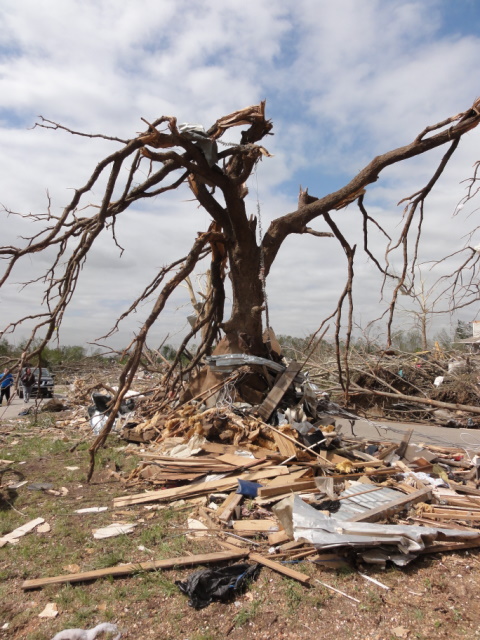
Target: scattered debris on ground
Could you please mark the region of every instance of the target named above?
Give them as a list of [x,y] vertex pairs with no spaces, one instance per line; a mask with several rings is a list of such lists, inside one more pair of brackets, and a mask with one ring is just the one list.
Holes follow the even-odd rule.
[[[107,473],[120,487],[109,506],[92,506],[75,510],[77,517],[89,518],[112,511],[113,522],[90,528],[90,537],[96,540],[133,534],[138,524],[138,505],[152,515],[165,508],[184,511],[188,516],[183,529],[174,532],[200,545],[200,552],[148,560],[116,563],[99,569],[82,570],[78,564],[67,565],[63,574],[26,576],[21,585],[24,592],[68,584],[90,583],[100,579],[185,568],[176,584],[194,609],[201,609],[215,602],[231,601],[250,588],[251,582],[260,572],[271,571],[308,589],[317,584],[356,604],[362,601],[321,579],[326,571],[382,569],[395,565],[403,570],[429,555],[444,558],[444,554],[480,548],[480,446],[451,447],[417,441],[412,426],[399,442],[343,434],[339,418],[355,423],[355,408],[339,406],[294,360],[288,365],[236,353],[207,360],[212,379],[191,398],[181,390],[166,403],[162,379],[147,380],[130,394],[115,426],[115,434],[124,441],[122,454],[139,461],[129,472],[113,467]],[[79,442],[90,440],[109,411],[113,395],[85,388],[77,381],[73,396],[67,399],[71,410],[61,413],[48,431],[59,433],[64,425],[77,426]],[[2,535],[0,546],[18,543],[21,536],[47,523],[40,517]],[[38,491],[60,499],[70,490],[50,483],[26,481],[25,491]],[[390,587],[360,571],[358,575],[386,591]],[[0,490],[19,486],[17,477],[2,483]],[[15,467],[3,459],[1,472]],[[155,549],[139,546],[144,552],[155,555]],[[79,466],[63,465],[72,474]],[[205,567],[186,574],[186,567]]]

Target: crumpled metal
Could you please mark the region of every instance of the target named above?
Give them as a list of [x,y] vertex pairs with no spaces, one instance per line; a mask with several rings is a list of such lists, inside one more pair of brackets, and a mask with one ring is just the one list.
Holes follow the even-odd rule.
[[288,535],[296,540],[302,540],[312,543],[318,550],[324,550],[341,547],[361,547],[365,548],[383,545],[395,546],[402,554],[417,553],[436,540],[445,540],[456,541],[479,538],[479,532],[412,525],[385,525],[373,523],[342,521],[331,515],[326,515],[316,510],[296,495],[284,499],[275,506],[273,510],[281,522]]

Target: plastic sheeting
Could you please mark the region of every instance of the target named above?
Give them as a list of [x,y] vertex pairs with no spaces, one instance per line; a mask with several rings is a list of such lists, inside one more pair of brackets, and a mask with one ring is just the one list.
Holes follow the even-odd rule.
[[206,569],[197,571],[192,574],[184,581],[176,581],[175,583],[183,593],[189,596],[189,600],[188,604],[196,609],[202,609],[209,605],[212,601],[216,600],[225,601],[244,588],[248,580],[253,580],[258,574],[260,567],[258,564],[250,565],[243,563],[239,563],[231,566],[218,569]]

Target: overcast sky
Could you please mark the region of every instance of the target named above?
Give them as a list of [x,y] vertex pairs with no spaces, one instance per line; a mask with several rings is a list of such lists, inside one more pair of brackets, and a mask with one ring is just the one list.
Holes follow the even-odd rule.
[[[263,159],[249,184],[248,213],[260,212],[263,230],[273,218],[295,209],[300,184],[317,198],[345,184],[374,156],[411,141],[425,127],[468,108],[479,95],[478,64],[480,57],[480,6],[476,0],[275,0],[41,0],[0,0],[0,204],[19,213],[45,213],[51,197],[51,211],[57,214],[72,196],[72,189],[84,184],[99,160],[119,147],[114,143],[70,136],[67,132],[32,128],[39,115],[79,131],[130,138],[146,128],[141,118],[151,121],[163,115],[176,116],[179,122],[201,123],[206,129],[220,116],[267,99],[267,117],[273,120],[275,135],[264,142],[274,157]],[[104,334],[161,267],[186,253],[198,231],[205,231],[210,221],[183,190],[124,212],[118,222],[117,237],[124,250],[123,256],[108,235],[95,245],[59,334],[61,344],[85,344]],[[345,258],[334,240],[294,235],[284,243],[267,283],[271,324],[277,333],[304,336],[317,328],[322,318],[334,308],[345,277]],[[478,154],[480,132],[475,130],[463,138],[459,150],[427,203],[421,260],[434,260],[464,247],[466,231],[475,226],[476,201],[452,217]],[[398,232],[403,210],[396,202],[427,184],[443,152],[437,152],[389,169],[366,193],[365,204],[393,233]],[[20,283],[44,273],[52,254],[29,257],[13,273],[8,285],[0,291],[1,326],[39,309],[42,287],[22,288]],[[383,311],[375,268],[359,252],[355,284],[356,322],[363,326]],[[184,289],[175,295],[155,329],[149,345],[156,346],[168,333],[170,342],[180,342],[190,310]],[[0,245],[17,245],[39,229],[31,221],[0,212]],[[361,243],[358,208],[352,205],[335,214],[335,219],[353,243]],[[111,343],[116,346],[126,345],[148,310],[146,306],[123,324]],[[101,190],[91,192],[85,204],[98,204]],[[457,316],[465,320],[474,319],[476,308]],[[372,242],[381,253],[380,237],[373,233]],[[229,132],[229,140],[238,140],[240,129]],[[445,317],[435,325],[449,327],[450,317]],[[327,230],[319,221],[311,225],[319,230]],[[21,331],[7,339],[20,340]]]

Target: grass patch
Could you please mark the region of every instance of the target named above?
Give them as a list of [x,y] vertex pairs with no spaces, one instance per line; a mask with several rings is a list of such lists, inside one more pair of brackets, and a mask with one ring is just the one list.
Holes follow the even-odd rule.
[[234,618],[234,623],[235,627],[241,627],[243,626],[252,620],[258,615],[262,602],[261,600],[255,600],[249,604],[250,605],[245,606],[238,612]]

